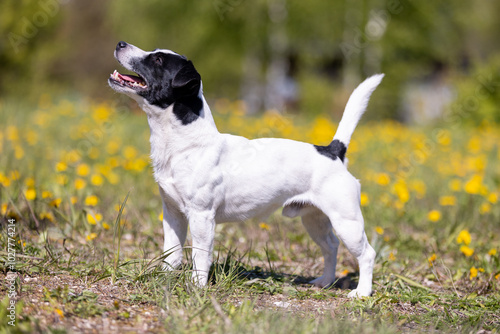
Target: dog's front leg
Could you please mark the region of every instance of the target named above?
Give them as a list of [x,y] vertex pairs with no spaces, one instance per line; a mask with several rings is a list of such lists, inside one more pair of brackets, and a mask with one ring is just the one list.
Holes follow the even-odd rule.
[[190,215],[189,220],[192,242],[193,282],[200,287],[206,286],[208,280],[209,270],[212,263],[212,255],[214,246],[215,226],[214,214],[206,212],[204,213],[199,213],[192,215]]
[[182,248],[186,239],[188,223],[186,218],[177,210],[171,207],[168,207],[164,202],[163,207],[163,218],[164,240],[164,255],[167,255],[164,261],[165,263],[164,268],[169,271],[176,268],[181,264],[183,255]]

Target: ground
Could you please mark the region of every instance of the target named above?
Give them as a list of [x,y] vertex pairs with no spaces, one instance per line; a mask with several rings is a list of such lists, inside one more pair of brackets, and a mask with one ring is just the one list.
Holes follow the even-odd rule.
[[[36,107],[0,101],[0,117],[8,121],[0,125],[0,219],[2,226],[0,258],[5,265],[0,273],[1,280],[0,331],[8,333],[145,333],[331,333],[454,332],[495,333],[500,331],[500,261],[499,256],[500,130],[491,124],[477,127],[447,122],[430,127],[410,127],[392,122],[367,123],[358,127],[348,149],[349,169],[362,183],[361,202],[368,239],[377,253],[372,297],[350,300],[347,293],[357,284],[358,265],[341,245],[335,286],[323,290],[307,283],[322,273],[323,264],[320,252],[297,219],[286,219],[278,211],[267,220],[219,225],[216,230],[216,250],[211,282],[206,289],[195,289],[190,280],[189,239],[183,268],[171,273],[163,273],[159,264],[162,258],[161,202],[149,164],[148,129],[144,114],[129,111],[127,102],[118,105],[66,99],[56,100],[44,95]],[[252,137],[269,136],[290,138],[320,145],[329,144],[336,126],[326,115],[310,119],[268,112],[257,117],[244,116],[239,104],[222,100],[214,104],[215,118],[220,130]]]

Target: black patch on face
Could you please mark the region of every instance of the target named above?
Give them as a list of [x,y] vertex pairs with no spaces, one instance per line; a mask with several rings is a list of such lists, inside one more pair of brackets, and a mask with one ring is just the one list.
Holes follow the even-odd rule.
[[336,160],[337,156],[343,163],[344,161],[347,147],[346,149],[346,145],[337,139],[335,139],[327,146],[320,146],[314,145],[314,146],[318,152],[319,153],[333,160]]
[[152,105],[165,109],[174,103],[174,113],[181,122],[185,125],[195,121],[199,116],[203,105],[201,100],[198,96],[201,85],[201,78],[191,61],[188,60],[183,56],[161,52],[155,52],[138,61],[133,64],[133,70],[141,76],[147,83],[148,89],[144,91],[139,91],[138,94],[143,97]]

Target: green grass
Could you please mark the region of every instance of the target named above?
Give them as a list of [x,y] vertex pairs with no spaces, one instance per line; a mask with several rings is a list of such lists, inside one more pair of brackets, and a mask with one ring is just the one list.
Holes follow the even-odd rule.
[[[497,198],[500,189],[499,150],[500,134],[497,128],[453,127],[445,131],[449,142],[436,134],[436,128],[411,128],[391,123],[374,123],[358,127],[349,152],[350,170],[362,181],[364,197],[363,210],[368,238],[377,252],[373,296],[357,300],[349,300],[346,295],[357,282],[357,264],[341,245],[335,288],[315,289],[306,282],[322,272],[321,253],[297,219],[286,219],[276,212],[265,224],[259,221],[217,226],[215,260],[209,285],[203,289],[195,288],[190,280],[190,260],[175,272],[163,272],[159,264],[167,254],[162,254],[161,201],[148,164],[148,128],[144,114],[129,112],[125,99],[115,106],[97,105],[79,100],[54,102],[43,96],[39,105],[33,107],[11,102],[0,103],[0,196],[2,227],[0,258],[5,263],[8,255],[7,220],[16,219],[16,327],[6,322],[9,303],[7,284],[1,286],[0,333],[58,333],[103,331],[177,333],[307,333],[498,332],[500,328],[500,263],[499,259],[500,209]],[[326,118],[290,120],[274,114],[244,119],[237,111],[238,106],[220,102],[215,117],[221,131],[253,136],[263,133],[317,142],[332,125],[324,122]],[[442,196],[453,196],[454,205],[444,204]],[[471,236],[468,242],[457,240],[461,232]],[[185,251],[187,260],[190,254],[189,239]],[[6,278],[8,270],[4,269],[0,276]]]

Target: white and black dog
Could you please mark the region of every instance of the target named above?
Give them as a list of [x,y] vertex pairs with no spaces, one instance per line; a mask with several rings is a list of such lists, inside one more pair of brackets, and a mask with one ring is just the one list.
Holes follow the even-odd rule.
[[250,140],[243,137],[219,133],[208,105],[203,95],[201,78],[192,63],[183,56],[168,50],[145,51],[124,42],[119,42],[114,53],[115,57],[123,67],[139,75],[123,75],[115,71],[107,81],[113,89],[136,100],[147,115],[150,130],[151,155],[155,179],[159,186],[163,204],[164,252],[168,253],[166,268],[174,268],[182,262],[182,251],[189,223],[192,239],[193,281],[200,286],[206,285],[213,254],[215,225],[224,222],[240,222],[253,217],[264,218],[282,206],[284,216],[293,217],[301,216],[303,224],[314,241],[320,246],[324,259],[324,274],[310,283],[322,288],[335,282],[336,258],[340,239],[358,261],[360,273],[358,287],[349,293],[349,297],[368,296],[372,293],[372,273],[376,253],[367,241],[360,205],[360,183],[347,171],[345,154],[352,134],[368,103],[371,94],[383,78],[382,74],[372,76],[357,87],[349,99],[333,141],[326,147],[284,139],[265,138]]

